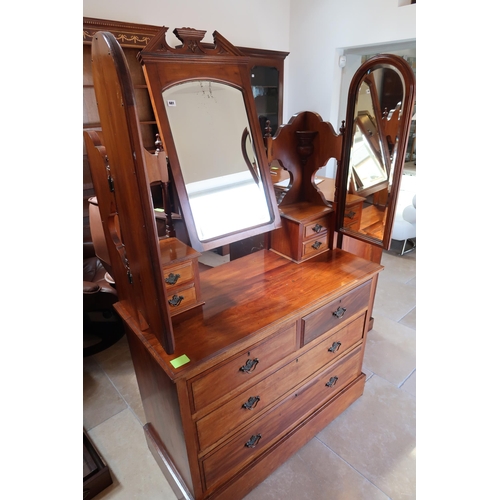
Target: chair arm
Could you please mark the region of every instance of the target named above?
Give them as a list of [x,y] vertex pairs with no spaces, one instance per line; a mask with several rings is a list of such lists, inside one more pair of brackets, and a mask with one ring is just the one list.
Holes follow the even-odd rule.
[[83,293],[86,294],[94,294],[98,293],[101,289],[101,286],[97,283],[83,280]]

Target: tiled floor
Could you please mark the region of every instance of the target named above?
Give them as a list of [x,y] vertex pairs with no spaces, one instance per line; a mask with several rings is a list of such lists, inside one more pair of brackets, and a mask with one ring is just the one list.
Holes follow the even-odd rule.
[[[373,315],[375,319],[374,327],[368,334],[364,368],[367,378],[364,395],[248,495],[244,500],[410,500],[416,498],[416,430],[416,251],[401,256],[392,250],[384,253],[382,263],[386,268],[380,275]],[[124,338],[109,349],[84,360],[83,394],[84,400],[83,424],[91,439],[110,467],[114,483],[95,498],[99,500],[174,500],[175,496],[147,448],[142,428],[145,419],[126,339]]]

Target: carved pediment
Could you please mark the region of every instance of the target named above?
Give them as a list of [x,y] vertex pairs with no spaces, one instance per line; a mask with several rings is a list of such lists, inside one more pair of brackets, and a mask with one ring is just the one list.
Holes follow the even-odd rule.
[[171,47],[166,40],[166,34],[169,28],[164,26],[150,41],[140,54],[140,58],[151,56],[178,55],[187,56],[191,55],[196,56],[219,56],[223,55],[244,56],[242,52],[216,31],[213,34],[214,43],[210,44],[202,41],[206,34],[206,30],[199,30],[187,27],[177,28],[172,31],[182,44]]

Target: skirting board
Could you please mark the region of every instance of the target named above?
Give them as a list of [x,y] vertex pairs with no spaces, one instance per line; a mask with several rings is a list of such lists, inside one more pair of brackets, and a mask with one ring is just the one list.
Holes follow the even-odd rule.
[[148,423],[143,426],[148,446],[152,454],[159,466],[176,496],[180,500],[194,500],[194,498],[174,465],[151,424]]

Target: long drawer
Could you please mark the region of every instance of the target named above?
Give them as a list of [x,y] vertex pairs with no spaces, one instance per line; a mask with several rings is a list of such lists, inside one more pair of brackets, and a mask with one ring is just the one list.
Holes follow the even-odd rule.
[[302,318],[303,346],[329,330],[336,328],[368,306],[370,294],[370,287],[371,281],[369,281],[337,299],[336,299],[306,316]]
[[296,350],[297,344],[296,324],[294,323],[271,337],[247,350],[243,351],[231,358],[228,362],[218,366],[210,372],[194,379],[191,384],[194,411],[197,411],[223,396],[228,394],[239,386],[255,378],[266,369]]
[[205,489],[209,489],[223,482],[251,461],[255,459],[284,433],[297,424],[310,413],[327,400],[331,398],[360,374],[362,362],[362,346],[359,346],[322,372],[314,379],[293,392],[281,402],[241,431],[232,439],[202,460],[201,467],[203,474]]
[[244,391],[201,419],[196,423],[200,450],[204,450],[246,422],[251,420],[264,411],[275,401],[327,364],[336,359],[362,339],[364,330],[365,314],[363,314],[338,331],[330,336],[274,373]]

